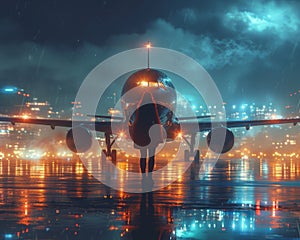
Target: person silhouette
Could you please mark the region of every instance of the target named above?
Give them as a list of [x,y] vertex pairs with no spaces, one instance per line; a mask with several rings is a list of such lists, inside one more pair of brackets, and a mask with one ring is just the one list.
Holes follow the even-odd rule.
[[158,107],[156,103],[152,94],[148,92],[145,92],[137,106],[137,108],[133,115],[134,115],[133,128],[130,134],[134,142],[134,147],[140,150],[140,169],[142,173],[146,173],[146,160],[148,154],[148,173],[153,172],[155,163],[155,151],[158,144],[163,142],[162,127],[160,120],[159,114]]

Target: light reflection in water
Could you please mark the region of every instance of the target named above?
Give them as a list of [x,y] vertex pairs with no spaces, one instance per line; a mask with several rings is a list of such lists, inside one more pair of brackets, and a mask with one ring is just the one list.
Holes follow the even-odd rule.
[[[300,196],[299,190],[300,176],[300,164],[294,160],[275,160],[253,159],[220,160],[213,171],[209,170],[203,179],[199,174],[200,164],[193,163],[190,169],[176,182],[161,190],[152,193],[140,194],[130,194],[113,190],[101,184],[88,174],[82,163],[75,158],[70,160],[58,159],[48,159],[37,161],[2,159],[0,163],[0,230],[1,238],[10,233],[14,237],[45,239],[43,238],[70,239],[75,236],[86,239],[98,238],[103,239],[139,239],[142,235],[158,239],[184,239],[223,238],[234,239],[240,236],[259,239],[272,236],[299,237],[298,229]],[[132,171],[137,171],[125,160],[120,160],[117,164]],[[178,168],[169,172],[165,178],[170,178],[177,174],[181,167],[178,161]],[[88,167],[101,167],[100,163],[94,160],[89,163]]]

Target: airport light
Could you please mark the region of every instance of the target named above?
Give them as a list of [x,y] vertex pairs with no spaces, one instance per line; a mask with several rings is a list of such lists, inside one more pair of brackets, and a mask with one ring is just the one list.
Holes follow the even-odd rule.
[[14,89],[12,88],[6,88],[5,87],[4,92],[14,92]]
[[149,40],[147,44],[146,45],[146,46],[147,49],[151,48],[151,44]]
[[4,88],[0,89],[0,92],[7,94],[17,93],[16,92],[18,91],[17,87],[11,86],[5,86],[7,87],[2,87]]
[[30,117],[26,114],[25,114],[23,115],[22,116],[23,119],[28,119]]
[[118,136],[122,138],[126,136],[124,131],[120,131],[118,135]]
[[177,136],[180,140],[183,136],[183,134],[180,130],[177,134]]

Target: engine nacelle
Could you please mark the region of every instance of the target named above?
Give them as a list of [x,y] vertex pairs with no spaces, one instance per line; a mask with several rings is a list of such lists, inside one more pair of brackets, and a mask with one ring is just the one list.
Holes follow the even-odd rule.
[[[233,132],[226,128],[222,127],[219,127],[212,129],[207,136],[207,143],[210,149],[214,152],[219,154],[221,153],[222,154],[227,152],[231,150],[234,144],[234,136]],[[212,137],[214,138],[212,142]]]
[[[68,147],[72,152],[77,153],[81,153],[85,152],[91,147],[92,143],[92,136],[91,132],[87,129],[79,126],[71,129],[67,132],[66,139],[66,143]],[[75,143],[76,141],[76,145]]]

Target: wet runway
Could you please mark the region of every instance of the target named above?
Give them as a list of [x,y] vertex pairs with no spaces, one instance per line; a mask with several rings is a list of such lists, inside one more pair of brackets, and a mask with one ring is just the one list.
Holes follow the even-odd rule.
[[[14,160],[2,159],[0,163],[0,239],[283,239],[292,239],[299,238],[300,230],[300,167],[299,160],[295,159],[278,160],[272,159],[241,159],[219,160],[214,169],[203,178],[199,177],[200,164],[193,163],[183,176],[170,185],[160,190],[148,193],[138,193],[132,194],[114,190],[100,183],[88,173],[79,159]],[[120,160],[117,164],[124,168],[126,161]]]

